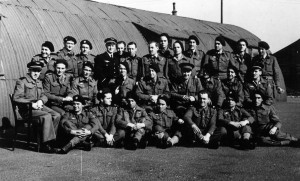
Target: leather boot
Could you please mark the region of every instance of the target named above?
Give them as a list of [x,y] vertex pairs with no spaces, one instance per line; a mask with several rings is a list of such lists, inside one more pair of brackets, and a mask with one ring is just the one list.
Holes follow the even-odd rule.
[[61,149],[58,153],[61,154],[67,154],[72,148],[72,143],[70,142],[62,148]]

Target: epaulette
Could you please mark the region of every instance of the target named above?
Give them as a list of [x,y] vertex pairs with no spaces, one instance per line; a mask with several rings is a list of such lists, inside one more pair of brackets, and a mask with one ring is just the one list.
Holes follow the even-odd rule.
[[22,80],[26,79],[26,77],[21,77],[20,80]]

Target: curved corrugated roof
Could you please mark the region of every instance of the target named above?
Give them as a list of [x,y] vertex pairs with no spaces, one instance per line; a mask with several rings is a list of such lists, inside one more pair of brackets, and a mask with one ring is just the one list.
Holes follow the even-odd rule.
[[[91,51],[95,54],[102,53],[105,49],[103,42],[105,38],[112,36],[118,39],[126,42],[133,41],[137,42],[140,57],[148,52],[147,43],[145,38],[136,26],[140,25],[158,34],[165,31],[169,32],[170,36],[184,39],[193,34],[197,35],[201,41],[200,46],[203,50],[207,50],[213,47],[214,38],[220,34],[230,39],[236,40],[242,37],[248,40],[253,46],[260,40],[255,35],[248,31],[236,26],[205,21],[136,9],[84,0],[0,0],[0,10],[1,14],[0,31],[0,60],[3,65],[5,80],[0,80],[5,82],[1,82],[1,89],[6,89],[8,93],[13,91],[14,81],[27,72],[26,65],[34,55],[40,53],[40,45],[46,40],[53,42],[56,51],[63,47],[62,38],[68,35],[74,36],[79,41],[83,39],[89,39],[93,44],[94,49]],[[9,101],[6,93],[0,95],[0,102],[8,104]],[[0,115],[7,115],[9,111],[6,106],[0,108]],[[79,52],[79,46],[75,46],[75,51]]]

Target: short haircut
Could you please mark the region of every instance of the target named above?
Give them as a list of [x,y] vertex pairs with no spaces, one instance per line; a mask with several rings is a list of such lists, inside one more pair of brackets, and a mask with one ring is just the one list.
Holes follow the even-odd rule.
[[181,46],[182,52],[184,52],[184,47],[182,42],[177,40],[173,43],[173,47],[174,46],[176,42],[177,43]]
[[104,99],[106,94],[110,94],[108,93],[112,94],[111,90],[108,88],[104,88],[102,91],[97,94],[98,101],[99,100]]
[[171,105],[170,104],[170,100],[168,96],[164,95],[159,95],[157,101],[160,100],[160,99],[165,101],[167,106]]
[[134,42],[129,42],[127,46],[128,47],[130,45],[135,45],[136,49],[137,48],[137,44]]
[[125,47],[126,47],[126,43],[124,41],[120,41],[116,43],[118,44],[116,45],[123,44],[124,46]]
[[[202,94],[207,94],[209,99],[210,97],[210,93],[206,90],[202,90],[198,92],[200,93],[198,94],[200,98],[201,93]],[[199,98],[199,100],[200,100],[200,99]]]
[[149,45],[154,43],[156,47],[159,47],[159,44],[155,41],[151,41],[150,40]]
[[165,36],[167,38],[168,42],[170,38],[168,34],[167,33],[163,33],[159,36],[161,37]]

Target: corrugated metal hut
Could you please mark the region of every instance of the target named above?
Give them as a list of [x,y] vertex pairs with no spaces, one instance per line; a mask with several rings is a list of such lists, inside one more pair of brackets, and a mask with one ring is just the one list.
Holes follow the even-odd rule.
[[[85,0],[43,0],[0,0],[0,44],[0,72],[1,76],[0,85],[0,116],[4,120],[10,120],[12,116],[11,106],[9,101],[8,94],[13,92],[15,81],[20,77],[25,75],[27,71],[26,65],[34,55],[39,53],[41,44],[46,40],[53,42],[56,51],[62,48],[63,45],[62,38],[68,35],[74,36],[79,41],[83,39],[89,39],[93,44],[93,53],[96,54],[102,53],[105,49],[103,42],[105,38],[113,36],[117,39],[127,42],[134,41],[138,44],[139,55],[142,56],[148,52],[147,47],[147,41],[157,38],[158,34],[167,31],[174,41],[176,39],[185,41],[189,35],[196,34],[200,40],[200,48],[206,51],[213,47],[215,37],[221,34],[225,37],[229,45],[225,48],[230,51],[233,49],[235,41],[242,37],[248,40],[251,47],[256,47],[259,38],[250,32],[237,26],[217,23],[182,17],[159,13],[112,5]],[[78,45],[74,50],[79,51]],[[3,124],[0,120],[0,126]]]

